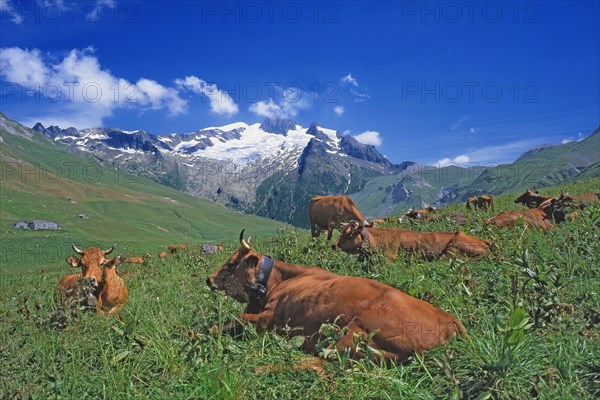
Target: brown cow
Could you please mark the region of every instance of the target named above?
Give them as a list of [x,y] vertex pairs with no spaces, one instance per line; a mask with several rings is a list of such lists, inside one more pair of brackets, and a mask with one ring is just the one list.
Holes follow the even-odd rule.
[[576,200],[582,202],[599,202],[600,200],[600,192],[586,192],[588,193],[583,193],[576,196],[575,197]]
[[57,286],[57,290],[64,300],[71,302],[78,300],[83,293],[87,296],[86,301],[88,305],[95,306],[99,313],[111,314],[121,309],[127,301],[128,296],[127,287],[123,281],[116,273],[116,267],[121,261],[120,257],[107,259],[103,256],[110,254],[114,250],[115,244],[109,250],[102,250],[93,246],[82,251],[73,244],[72,249],[83,257],[69,256],[66,261],[73,267],[81,268],[81,274],[74,274],[63,277]]
[[490,241],[469,235],[462,231],[452,232],[423,232],[406,230],[395,228],[385,228],[379,229],[360,226],[356,221],[351,221],[342,232],[337,242],[333,245],[333,249],[339,249],[351,254],[358,254],[362,257],[367,256],[373,250],[380,250],[384,252],[390,261],[394,260],[400,251],[417,254],[430,261],[436,258],[446,256],[468,257],[474,259],[482,259],[489,251]]
[[161,251],[158,255],[159,258],[164,258],[168,256],[168,253],[164,251]]
[[552,199],[552,196],[545,196],[539,195],[538,191],[533,191],[526,187],[526,191],[514,201],[517,204],[523,204],[530,208],[536,208],[540,206],[544,202],[548,200]]
[[539,207],[527,210],[519,211],[506,211],[502,212],[496,216],[485,220],[484,223],[495,225],[502,228],[511,228],[517,225],[519,221],[523,221],[526,228],[530,227],[540,229],[547,231],[554,228],[553,219],[557,222],[561,222],[565,220],[564,208],[560,207],[561,203],[564,204],[566,199],[560,201],[556,199],[552,198],[542,203]]
[[399,222],[403,222],[405,216],[410,219],[417,220],[423,220],[427,216],[427,220],[434,220],[439,218],[439,214],[435,214],[436,208],[434,207],[428,207],[424,209],[419,209],[415,210],[411,208],[401,217],[399,218]]
[[124,263],[139,264],[143,264],[144,260],[144,258],[140,256],[135,256],[137,257],[129,257],[124,259],[123,261]]
[[319,238],[321,231],[328,230],[327,240],[331,239],[334,228],[341,231],[342,224],[347,223],[352,220],[356,220],[367,227],[369,224],[364,218],[353,201],[353,200],[345,196],[317,196],[312,199],[309,208],[309,218],[311,230],[311,234],[313,238]]
[[426,222],[434,221],[444,219],[449,219],[453,221],[459,225],[466,225],[466,217],[464,213],[454,213],[438,214],[430,210],[436,211],[435,207],[431,207],[427,209],[417,210],[409,209],[402,218],[401,216],[398,221],[401,223],[404,221],[404,217],[408,218],[415,221]]
[[180,244],[176,244],[168,247],[168,248],[171,253],[175,253],[179,251],[180,250],[186,250],[187,248],[187,246]]
[[491,209],[493,210],[493,195],[482,195],[480,196],[475,196],[468,199],[466,203],[466,207],[469,211],[471,209],[471,205],[473,208],[477,208],[486,210]]
[[340,351],[349,348],[353,357],[364,357],[365,353],[355,348],[356,336],[369,341],[369,346],[388,362],[404,362],[415,352],[419,353],[445,343],[458,334],[465,336],[465,330],[461,322],[450,314],[387,285],[369,279],[337,275],[322,268],[290,264],[256,253],[244,239],[242,230],[240,237],[240,247],[225,264],[207,279],[207,285],[214,290],[223,290],[237,301],[248,303],[245,313],[241,315],[241,319],[255,324],[259,334],[274,329],[283,334],[291,332],[294,336],[300,334],[305,337],[303,349],[314,354],[316,344],[325,339],[319,330],[324,323],[334,323],[348,330],[334,346]]

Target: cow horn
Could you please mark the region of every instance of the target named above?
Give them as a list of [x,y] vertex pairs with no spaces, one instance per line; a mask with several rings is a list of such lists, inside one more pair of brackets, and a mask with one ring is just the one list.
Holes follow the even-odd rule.
[[240,234],[240,235],[239,239],[241,246],[248,250],[252,249],[251,248],[249,244],[245,241],[243,237],[245,230],[246,229],[243,229]]
[[106,255],[110,254],[114,249],[116,247],[116,243],[114,243],[111,248],[107,249],[108,250],[103,250],[103,254]]
[[83,251],[78,248],[73,242],[72,244],[72,248],[75,253],[82,255],[83,253]]

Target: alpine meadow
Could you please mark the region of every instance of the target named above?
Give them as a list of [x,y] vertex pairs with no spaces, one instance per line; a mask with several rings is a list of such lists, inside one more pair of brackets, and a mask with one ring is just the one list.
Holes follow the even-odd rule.
[[0,0],[0,371],[0,399],[499,399],[600,399],[600,3],[587,1],[466,2],[428,1],[283,1]]

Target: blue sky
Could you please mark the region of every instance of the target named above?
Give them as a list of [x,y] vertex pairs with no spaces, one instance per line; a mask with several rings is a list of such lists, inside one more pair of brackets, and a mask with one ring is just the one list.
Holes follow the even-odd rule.
[[600,11],[598,1],[538,2],[418,2],[317,2],[275,1],[242,2],[198,1],[40,0],[36,1],[0,0],[0,105],[3,113],[29,126],[37,122],[82,128],[96,126],[141,129],[157,134],[194,131],[204,127],[224,125],[237,121],[260,122],[267,116],[287,116],[306,126],[314,121],[374,145],[392,161],[449,162],[486,164],[512,161],[524,151],[538,144],[575,140],[592,132],[600,123]]

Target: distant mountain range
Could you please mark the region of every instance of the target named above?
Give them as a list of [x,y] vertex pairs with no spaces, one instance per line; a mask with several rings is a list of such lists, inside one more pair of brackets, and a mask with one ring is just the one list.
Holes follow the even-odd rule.
[[526,152],[513,163],[491,167],[462,168],[454,166],[437,168],[409,161],[394,165],[372,146],[360,143],[352,137],[313,122],[308,128],[288,119],[267,119],[263,122],[250,125],[242,122],[180,134],[154,135],[141,130],[131,131],[109,128],[78,130],[74,128],[45,127],[39,123],[32,128],[72,152],[95,157],[100,163],[115,166],[128,172],[241,211],[287,222],[302,227],[308,226],[307,209],[310,198],[316,195],[348,195],[354,198],[366,217],[377,217],[397,213],[409,207],[432,205],[442,206],[481,193],[499,194],[523,189],[527,186],[538,188],[574,179],[579,175],[597,176],[600,162],[600,128],[583,141],[539,146]]

